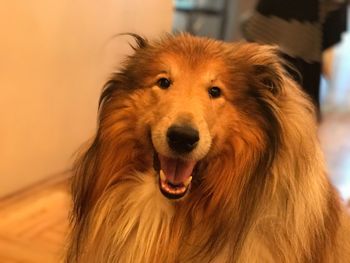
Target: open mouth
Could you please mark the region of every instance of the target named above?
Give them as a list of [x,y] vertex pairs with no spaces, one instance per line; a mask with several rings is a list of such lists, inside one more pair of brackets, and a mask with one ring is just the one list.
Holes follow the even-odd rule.
[[159,178],[159,187],[162,194],[166,197],[170,199],[179,199],[185,196],[189,190],[191,185],[192,178],[195,168],[197,161],[191,160],[185,160],[178,158],[172,158],[164,156],[160,154],[155,154],[155,168],[158,172]]

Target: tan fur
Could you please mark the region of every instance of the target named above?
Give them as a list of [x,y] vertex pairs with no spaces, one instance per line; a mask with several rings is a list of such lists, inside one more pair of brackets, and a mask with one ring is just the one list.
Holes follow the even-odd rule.
[[[232,44],[186,35],[178,35],[151,42],[135,36],[138,43],[134,55],[127,59],[123,68],[110,79],[102,94],[98,130],[92,143],[77,162],[73,186],[74,203],[71,239],[67,255],[67,262],[247,262],[346,262],[350,257],[350,220],[326,175],[323,158],[316,134],[316,126],[312,105],[295,83],[286,75],[274,48],[252,44]],[[167,145],[165,136],[166,130],[171,124],[189,122],[197,127],[201,135],[198,146],[187,158],[199,161],[198,169],[189,192],[183,199],[176,201],[169,200],[161,194],[158,184],[158,176],[153,167],[154,150],[168,156],[174,155]],[[213,99],[208,96],[208,87],[220,86],[223,96]],[[172,83],[168,90],[160,89],[156,83],[160,77],[170,78]]]

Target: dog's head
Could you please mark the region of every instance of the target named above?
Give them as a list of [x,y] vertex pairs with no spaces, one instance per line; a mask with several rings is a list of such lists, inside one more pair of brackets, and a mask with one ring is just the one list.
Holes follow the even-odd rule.
[[[79,169],[84,173],[92,173],[95,178],[92,191],[86,190],[86,199],[133,172],[155,170],[158,177],[160,191],[169,199],[178,199],[193,191],[201,191],[202,194],[220,197],[223,193],[234,192],[234,183],[242,187],[253,180],[263,181],[274,159],[281,140],[281,119],[286,119],[291,107],[301,104],[310,110],[305,99],[301,100],[301,93],[294,83],[286,77],[275,48],[255,44],[239,43],[235,44],[183,35],[165,37],[152,43],[136,35],[137,44],[134,54],[127,58],[122,69],[112,76],[101,95],[99,128],[94,143],[82,161]],[[291,94],[297,94],[294,100]],[[253,177],[252,173],[261,175]]]

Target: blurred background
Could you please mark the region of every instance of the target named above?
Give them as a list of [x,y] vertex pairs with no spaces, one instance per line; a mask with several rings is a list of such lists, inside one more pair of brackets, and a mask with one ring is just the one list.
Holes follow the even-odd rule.
[[[75,153],[83,143],[94,134],[98,99],[102,86],[111,72],[115,71],[123,57],[131,52],[128,44],[130,39],[124,37],[112,38],[115,34],[122,32],[136,32],[151,39],[165,32],[185,31],[196,35],[207,36],[228,41],[243,40],[241,25],[245,17],[255,9],[256,0],[239,1],[235,0],[147,0],[111,0],[107,1],[85,0],[38,0],[34,1],[14,0],[2,1],[0,11],[0,24],[2,31],[0,38],[0,234],[0,262],[60,262],[67,231],[69,207],[69,192],[67,180],[70,176],[70,169]],[[350,198],[350,92],[350,29],[348,21],[347,30],[341,34],[341,41],[323,52],[323,66],[321,84],[321,108],[322,116],[319,129],[320,140],[325,153],[330,178],[339,190],[344,199]]]

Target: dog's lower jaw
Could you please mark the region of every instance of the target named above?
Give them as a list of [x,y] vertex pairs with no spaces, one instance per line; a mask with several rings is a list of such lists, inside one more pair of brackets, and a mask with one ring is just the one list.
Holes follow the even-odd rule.
[[162,194],[169,199],[176,200],[182,199],[188,192],[189,191],[192,178],[192,176],[191,176],[184,182],[180,184],[176,185],[173,184],[167,181],[166,177],[162,169],[159,172],[159,188]]
[[192,177],[196,169],[197,161],[180,159],[182,157],[173,158],[164,156],[160,154],[156,151],[154,151],[153,166],[156,176],[159,188],[159,190],[164,196],[170,200],[181,200],[187,195],[190,190],[191,186]]

